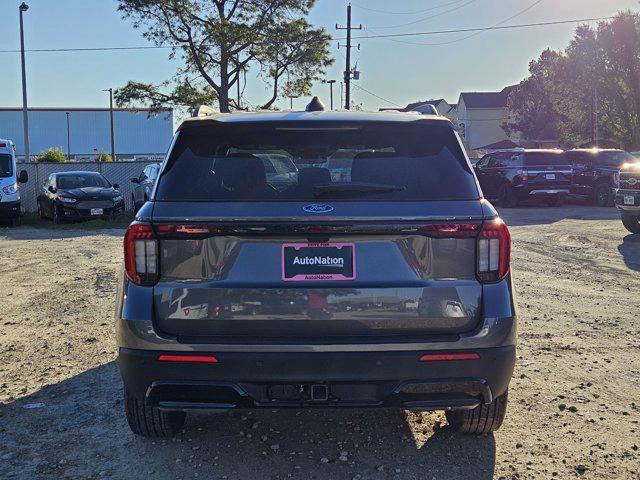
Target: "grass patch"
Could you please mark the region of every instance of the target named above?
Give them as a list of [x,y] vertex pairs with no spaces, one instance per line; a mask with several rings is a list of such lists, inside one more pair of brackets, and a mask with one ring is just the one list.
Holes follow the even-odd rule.
[[55,225],[52,220],[46,219],[40,219],[36,213],[29,212],[24,214],[22,222],[24,226],[54,230],[90,230],[113,229],[125,229],[134,219],[134,212],[128,212],[119,216],[112,220],[107,220],[99,219],[83,221],[76,221]]

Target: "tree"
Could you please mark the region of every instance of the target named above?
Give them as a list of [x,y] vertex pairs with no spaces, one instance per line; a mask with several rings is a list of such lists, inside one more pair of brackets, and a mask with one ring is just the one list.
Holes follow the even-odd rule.
[[564,51],[545,50],[537,61],[530,62],[530,74],[509,95],[508,106],[515,118],[503,126],[507,132],[519,132],[527,139],[537,139],[554,136],[563,144],[573,145],[596,139],[596,126],[598,139],[608,138],[621,142],[629,149],[638,149],[640,145],[640,15],[630,12],[621,12],[613,20],[600,22],[596,28],[584,25],[578,27],[572,40]]
[[191,107],[198,103],[211,104],[217,101],[221,112],[228,112],[232,108],[241,108],[232,93],[253,66],[258,69],[258,77],[267,84],[270,94],[263,107],[270,108],[280,95],[309,95],[312,82],[322,76],[325,68],[332,63],[328,49],[330,38],[323,28],[313,28],[302,16],[307,15],[316,0],[121,0],[118,9],[124,17],[132,20],[134,27],[144,29],[143,36],[156,45],[170,46],[170,58],[180,58],[183,64],[174,78],[157,85],[130,81],[116,92],[116,102],[121,106],[132,106],[137,103],[145,102],[156,112],[168,106]]
[[34,161],[40,163],[62,163],[66,162],[67,158],[63,151],[59,148],[49,148],[35,157]]
[[102,151],[97,154],[97,155],[95,159],[96,162],[113,162],[111,155],[106,152]]

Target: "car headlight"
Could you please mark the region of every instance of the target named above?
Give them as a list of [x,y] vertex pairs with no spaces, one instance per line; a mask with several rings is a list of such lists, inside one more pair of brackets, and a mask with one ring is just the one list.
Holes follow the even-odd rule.
[[11,185],[6,186],[1,190],[7,195],[13,195],[17,193],[18,191],[18,184],[17,182]]
[[124,198],[120,195],[113,197],[113,199],[112,199],[114,203],[120,203],[123,199]]
[[67,203],[69,204],[78,202],[76,198],[69,197],[59,196],[59,198],[63,203]]

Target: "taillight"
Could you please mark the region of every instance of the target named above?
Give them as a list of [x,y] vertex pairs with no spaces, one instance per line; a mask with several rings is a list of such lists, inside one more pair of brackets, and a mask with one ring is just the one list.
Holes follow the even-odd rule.
[[147,223],[133,222],[128,228],[125,234],[124,241],[125,271],[129,280],[139,285],[152,285],[157,281],[158,275],[158,243],[151,225]]
[[519,170],[516,172],[517,174],[520,178],[522,182],[526,182],[528,179],[528,172],[525,168],[524,170]]
[[484,223],[480,231],[477,243],[477,275],[479,280],[483,282],[495,282],[501,280],[508,274],[510,266],[510,252],[511,240],[509,231],[506,225],[502,219],[499,218],[492,221]]

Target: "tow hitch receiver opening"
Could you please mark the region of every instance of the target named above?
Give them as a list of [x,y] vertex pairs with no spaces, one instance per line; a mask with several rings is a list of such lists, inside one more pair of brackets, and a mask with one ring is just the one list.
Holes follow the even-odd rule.
[[311,386],[311,400],[316,402],[327,401],[329,396],[328,387],[325,385],[320,384],[316,384]]

